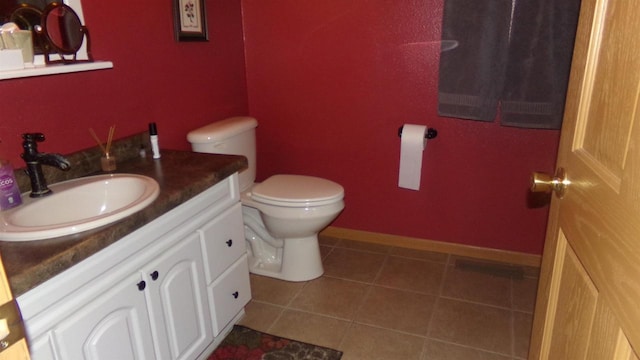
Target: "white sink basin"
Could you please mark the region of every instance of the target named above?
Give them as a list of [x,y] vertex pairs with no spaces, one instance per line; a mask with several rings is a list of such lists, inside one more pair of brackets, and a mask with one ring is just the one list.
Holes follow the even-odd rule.
[[114,222],[130,215],[144,208],[156,199],[159,193],[159,185],[154,179],[144,176],[132,174],[108,174],[75,179],[50,185],[53,194],[43,198],[31,199],[27,193],[22,195],[23,204],[15,208],[0,213],[0,241],[27,241],[45,239],[72,234],[96,228]]

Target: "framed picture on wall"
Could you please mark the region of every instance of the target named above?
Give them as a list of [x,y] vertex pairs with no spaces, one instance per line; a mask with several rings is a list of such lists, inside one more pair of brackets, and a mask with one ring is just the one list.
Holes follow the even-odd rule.
[[174,0],[175,27],[176,39],[179,41],[208,41],[208,36],[206,18],[205,0]]

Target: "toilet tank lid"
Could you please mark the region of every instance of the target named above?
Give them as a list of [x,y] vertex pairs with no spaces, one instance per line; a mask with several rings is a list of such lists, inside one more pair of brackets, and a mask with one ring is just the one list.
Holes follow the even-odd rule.
[[257,125],[257,121],[255,118],[246,116],[238,116],[229,118],[216,122],[210,124],[197,129],[193,130],[187,134],[188,141],[193,144],[203,143],[207,143],[224,140],[243,132],[255,128]]

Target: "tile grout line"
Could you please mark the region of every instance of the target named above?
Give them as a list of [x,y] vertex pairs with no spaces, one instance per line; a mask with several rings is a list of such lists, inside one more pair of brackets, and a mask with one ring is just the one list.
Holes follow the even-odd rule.
[[445,344],[454,345],[453,346],[467,349],[475,351],[479,351],[483,353],[496,355],[502,357],[506,357],[510,359],[515,360],[515,359],[520,360],[520,358],[511,356],[504,353],[499,352],[491,350],[485,349],[480,348],[468,345],[456,343],[455,342],[439,339],[428,339],[430,340],[441,343]]
[[[381,274],[389,256],[389,253],[387,252],[383,261],[374,278],[371,283],[367,283],[367,289],[364,294],[357,309],[354,312],[352,319],[351,319],[339,344],[339,348],[343,348],[344,343],[347,336],[352,329],[359,324],[356,320],[356,318],[363,307],[366,299],[373,290],[376,281]],[[345,278],[341,280],[346,280]]]
[[451,258],[450,254],[447,254],[447,258],[444,264],[444,269],[438,291],[438,294],[436,294],[432,312],[431,312],[427,328],[426,337],[423,343],[423,346],[421,354],[421,359],[425,359],[428,354],[428,345],[429,340],[434,340],[431,338],[431,334],[433,327],[434,317],[440,302],[444,288],[447,273],[447,269],[449,262]]
[[511,308],[509,313],[511,318],[510,321],[511,329],[511,354],[514,359],[516,355],[515,342],[516,342],[515,337],[516,336],[515,331],[515,327],[514,304],[514,279],[512,276],[510,279],[510,298]]
[[[277,322],[281,319],[284,314],[285,310],[292,310],[291,305],[294,301],[308,285],[310,281],[305,281],[303,285],[298,290],[289,300],[285,305],[281,306],[282,308],[281,312],[280,313],[272,323],[269,327],[269,332]],[[279,306],[276,304],[271,304],[274,305]]]
[[440,295],[440,297],[444,299],[451,300],[464,303],[488,307],[501,310],[512,311],[512,309],[508,307],[482,302],[476,301],[460,298],[450,296]]
[[[347,325],[343,335],[338,344],[337,349],[341,351],[343,351],[346,337],[354,326],[354,320],[353,318],[349,320],[348,321],[348,325]],[[335,245],[333,250],[331,251],[333,252],[337,246],[344,239],[340,239]],[[355,319],[355,315],[354,313],[354,317]]]

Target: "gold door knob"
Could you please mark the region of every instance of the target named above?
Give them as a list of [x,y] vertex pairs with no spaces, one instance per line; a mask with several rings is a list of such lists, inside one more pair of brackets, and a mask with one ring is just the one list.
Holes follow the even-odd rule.
[[531,177],[531,185],[530,192],[543,192],[547,193],[554,192],[558,198],[562,198],[566,192],[570,182],[567,177],[563,168],[558,168],[554,177],[546,173],[534,172]]

